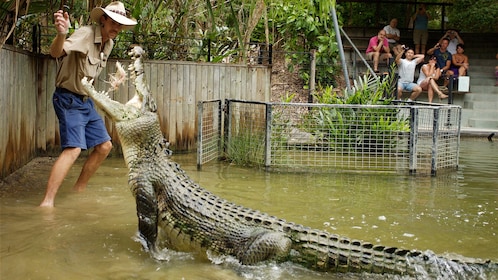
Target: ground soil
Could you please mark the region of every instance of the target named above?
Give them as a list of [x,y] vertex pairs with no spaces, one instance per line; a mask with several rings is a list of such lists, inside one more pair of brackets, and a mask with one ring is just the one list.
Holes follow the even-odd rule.
[[298,75],[297,71],[291,72],[288,69],[288,65],[285,60],[283,52],[275,52],[273,58],[271,81],[271,102],[282,102],[284,97],[292,94],[296,94],[295,95],[291,102],[300,103],[304,103],[308,102],[309,94],[309,90],[304,88],[304,83],[302,79]]
[[45,174],[47,180],[52,166],[56,159],[57,158],[51,157],[37,157],[32,160],[25,165],[14,172],[5,178],[0,180],[0,198],[19,192],[23,192],[29,189],[37,189],[44,190],[46,186],[46,181],[40,181],[40,174]]

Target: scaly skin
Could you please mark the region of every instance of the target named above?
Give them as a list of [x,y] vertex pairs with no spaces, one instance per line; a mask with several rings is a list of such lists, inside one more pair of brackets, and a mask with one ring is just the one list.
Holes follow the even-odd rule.
[[246,208],[229,202],[207,191],[192,181],[179,165],[171,160],[167,142],[161,132],[155,105],[143,74],[142,54],[143,50],[136,46],[130,53],[134,62],[130,67],[137,94],[125,105],[112,100],[103,92],[97,92],[92,85],[92,81],[83,80],[87,93],[114,121],[122,146],[124,156],[129,172],[129,184],[136,201],[139,224],[139,232],[147,244],[147,248],[153,254],[164,248],[181,251],[196,252],[204,255],[208,252],[220,255],[230,255],[236,257],[243,264],[255,264],[266,260],[291,261],[312,269],[323,271],[388,273],[392,274],[411,275],[424,278],[449,278],[454,279],[481,276],[486,269],[496,270],[496,263],[452,260],[437,256],[429,251],[424,252],[387,247],[350,239],[288,222],[258,211]]

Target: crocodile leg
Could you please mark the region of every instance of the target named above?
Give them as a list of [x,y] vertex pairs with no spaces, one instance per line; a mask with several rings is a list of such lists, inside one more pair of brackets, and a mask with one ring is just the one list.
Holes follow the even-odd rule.
[[241,263],[248,265],[271,259],[281,260],[288,257],[292,243],[292,242],[284,233],[265,230],[259,230],[260,232],[253,233],[251,237],[241,249],[242,249],[237,256]]
[[144,186],[144,184],[136,184],[136,194],[135,194],[137,214],[138,218],[138,226],[141,237],[147,242],[148,249],[151,251],[155,251],[155,244],[157,236],[157,226],[158,212],[157,201],[152,187],[149,185]]

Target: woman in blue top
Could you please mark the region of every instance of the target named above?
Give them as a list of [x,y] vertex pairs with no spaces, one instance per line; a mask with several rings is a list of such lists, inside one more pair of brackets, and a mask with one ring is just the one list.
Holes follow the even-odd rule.
[[415,54],[426,54],[426,46],[428,39],[428,23],[430,19],[430,15],[427,13],[426,9],[425,4],[420,4],[418,11],[412,17],[414,31],[413,29],[413,38],[415,46]]

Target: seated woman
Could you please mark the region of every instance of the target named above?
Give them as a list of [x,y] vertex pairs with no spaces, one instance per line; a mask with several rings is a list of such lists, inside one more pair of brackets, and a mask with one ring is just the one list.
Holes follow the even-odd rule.
[[433,55],[429,60],[429,62],[423,65],[420,69],[419,79],[418,77],[417,83],[422,89],[428,91],[428,99],[429,103],[432,103],[434,90],[436,92],[440,100],[448,97],[446,94],[442,93],[438,86],[436,82],[441,76],[441,70],[437,67],[436,62],[437,58]]
[[469,65],[468,60],[468,56],[464,54],[464,45],[462,44],[458,44],[456,48],[456,52],[457,53],[452,56],[452,64],[450,68],[453,72],[454,73],[459,75],[457,76],[466,76],[467,74],[468,69]]

